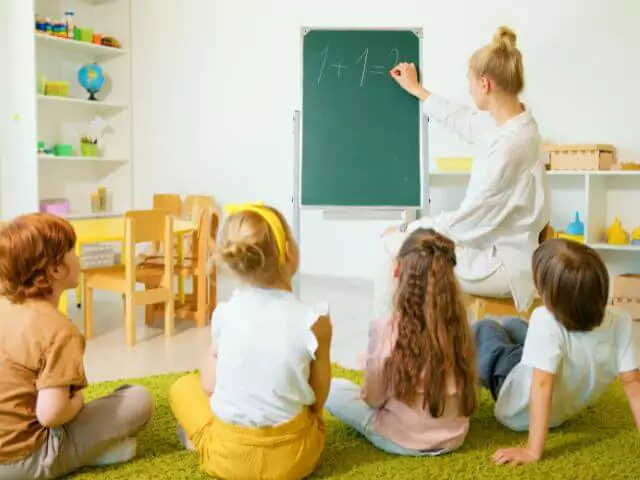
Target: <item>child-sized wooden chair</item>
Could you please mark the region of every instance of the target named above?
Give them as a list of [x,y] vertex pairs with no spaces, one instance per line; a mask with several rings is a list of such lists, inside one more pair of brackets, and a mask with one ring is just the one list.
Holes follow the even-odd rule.
[[[93,335],[93,290],[97,289],[120,293],[124,296],[126,341],[128,345],[134,345],[136,340],[135,306],[163,303],[165,315],[165,335],[172,336],[174,328],[174,294],[172,282],[174,260],[172,246],[176,240],[173,230],[173,218],[162,211],[149,211],[131,211],[125,213],[125,240],[123,246],[124,264],[86,270],[84,274],[84,288],[85,302],[84,319],[85,337],[89,340]],[[164,255],[162,268],[152,269],[145,269],[136,265],[136,244],[155,242],[163,244]],[[136,291],[136,283],[153,284],[157,286],[141,291]]]
[[[477,296],[466,294],[463,297],[468,310],[472,315],[474,321],[482,320],[488,316],[500,317],[507,316],[516,316],[528,320],[535,309],[542,305],[541,301],[537,296],[528,310],[524,311],[520,311],[516,308],[513,298],[494,298]],[[540,233],[538,239],[539,244],[549,239],[556,237],[556,234],[550,224],[547,224]]]
[[166,212],[175,217],[179,217],[182,212],[182,200],[180,194],[153,194],[153,210],[162,210]]
[[[174,266],[174,274],[182,278],[193,278],[193,293],[185,295],[183,302],[176,303],[175,316],[179,318],[194,320],[199,328],[205,327],[212,315],[217,303],[217,278],[215,264],[209,260],[215,247],[215,239],[217,235],[219,220],[218,214],[208,209],[203,209],[199,215],[198,228],[194,233],[193,240],[194,248],[192,254]],[[163,305],[151,305],[146,307],[145,320],[147,325],[152,325],[156,316],[163,311]],[[146,261],[143,268],[157,268],[162,265],[162,261],[158,259]],[[156,281],[150,277],[149,282]]]

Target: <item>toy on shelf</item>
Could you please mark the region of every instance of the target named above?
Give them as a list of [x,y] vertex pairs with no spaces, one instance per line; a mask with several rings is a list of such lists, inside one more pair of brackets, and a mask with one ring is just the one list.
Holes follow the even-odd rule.
[[69,144],[56,144],[54,147],[54,155],[56,156],[69,157],[73,156],[73,146]]
[[91,209],[92,213],[101,213],[107,211],[107,190],[103,187],[99,187],[96,192],[91,194]]
[[78,73],[78,80],[81,85],[90,95],[88,100],[97,101],[95,94],[99,92],[104,84],[105,79],[103,71],[101,67],[95,63],[81,67]]
[[50,96],[63,97],[67,97],[69,90],[69,82],[63,81],[45,81],[44,86],[44,95]]
[[436,157],[435,160],[438,171],[445,172],[470,172],[472,168],[473,162],[473,158],[469,157]]
[[52,198],[50,199],[44,199],[40,201],[40,213],[47,213],[60,216],[65,216],[69,214],[70,210],[69,200],[62,198]]
[[612,245],[625,245],[629,244],[629,235],[622,226],[620,219],[616,216],[614,219],[613,224],[608,228],[607,233],[607,242]]
[[632,233],[632,237],[631,244],[633,245],[640,246],[640,227],[637,227]]
[[580,219],[579,212],[575,212],[575,216],[573,221],[568,225],[565,232],[558,232],[557,237],[575,241],[580,243],[584,243],[584,234],[585,228],[584,224]]
[[602,144],[593,144],[591,145],[545,145],[544,149],[548,152],[550,169],[553,170],[609,170],[617,163],[616,150],[615,146]]
[[53,21],[48,18],[42,18],[36,17],[35,24],[35,30],[40,34],[89,43],[93,43],[99,45],[112,48],[121,48],[120,43],[113,37],[107,37],[95,32],[89,28],[81,28],[74,24],[74,12],[67,10],[64,14],[64,20]]
[[624,310],[629,313],[634,321],[640,321],[640,275],[628,274],[615,276],[613,283],[612,305]]
[[611,170],[628,171],[635,171],[640,170],[640,164],[636,163],[626,162],[627,163],[622,163],[613,165],[611,169]]

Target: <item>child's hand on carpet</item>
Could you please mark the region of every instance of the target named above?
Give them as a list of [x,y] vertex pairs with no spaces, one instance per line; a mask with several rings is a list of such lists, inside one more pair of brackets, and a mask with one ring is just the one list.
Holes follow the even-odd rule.
[[511,448],[498,450],[493,456],[494,463],[501,465],[505,464],[522,465],[537,462],[541,457],[528,448],[516,447],[518,448]]

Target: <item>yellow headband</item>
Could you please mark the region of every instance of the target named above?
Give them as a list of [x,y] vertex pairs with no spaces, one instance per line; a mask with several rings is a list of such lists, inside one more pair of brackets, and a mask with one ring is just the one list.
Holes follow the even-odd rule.
[[224,208],[225,212],[230,216],[245,211],[250,211],[259,214],[268,224],[275,238],[278,250],[280,263],[284,264],[286,260],[286,246],[287,238],[284,226],[278,215],[261,203],[249,203],[245,204],[239,204],[225,205]]

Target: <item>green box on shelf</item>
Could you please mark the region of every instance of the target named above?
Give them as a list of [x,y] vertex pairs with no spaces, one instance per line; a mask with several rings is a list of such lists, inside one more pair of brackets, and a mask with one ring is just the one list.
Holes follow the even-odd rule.
[[80,39],[81,41],[91,43],[93,40],[93,30],[89,28],[80,28]]
[[66,144],[56,144],[54,148],[54,155],[57,156],[67,156],[65,157],[73,156],[73,149],[72,145]]

